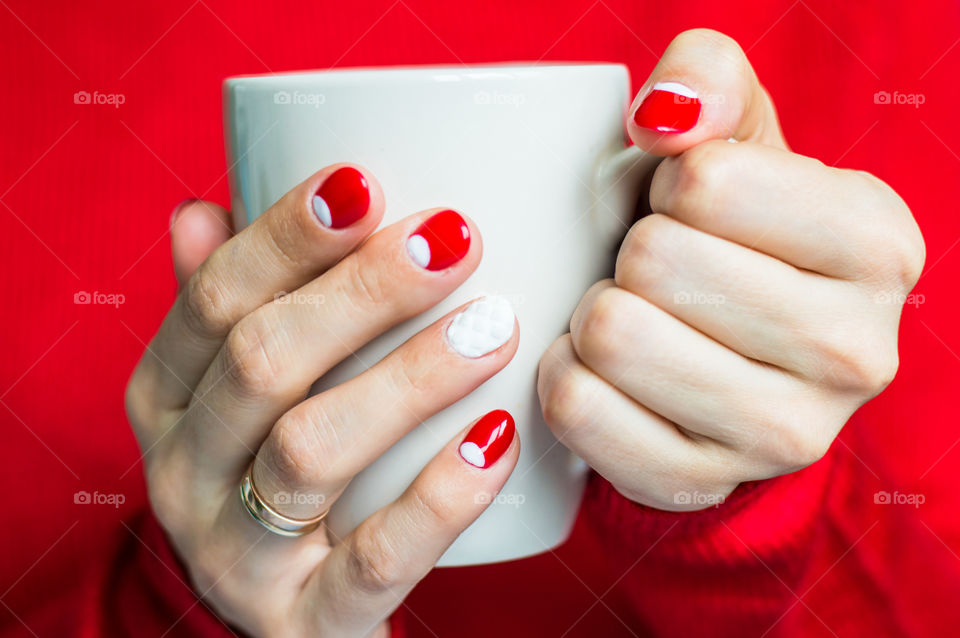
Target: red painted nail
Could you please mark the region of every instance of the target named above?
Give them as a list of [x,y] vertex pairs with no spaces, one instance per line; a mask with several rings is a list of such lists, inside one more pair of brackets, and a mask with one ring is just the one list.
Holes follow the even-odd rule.
[[689,130],[697,124],[701,110],[701,101],[692,89],[676,82],[659,82],[654,85],[652,90],[644,99],[634,114],[634,121],[638,126],[664,133],[681,133]]
[[423,222],[408,239],[406,244],[408,252],[415,263],[428,270],[434,271],[446,268],[463,258],[467,254],[470,244],[470,230],[463,218],[454,210],[445,210],[435,214]]
[[364,216],[369,209],[370,197],[366,179],[361,172],[351,167],[344,167],[337,170],[327,177],[312,198],[313,209],[322,224],[327,227],[337,229],[349,226]]
[[459,453],[466,462],[476,467],[485,469],[494,464],[509,447],[513,439],[515,431],[515,425],[513,417],[506,410],[494,410],[483,416],[470,430],[459,447]]

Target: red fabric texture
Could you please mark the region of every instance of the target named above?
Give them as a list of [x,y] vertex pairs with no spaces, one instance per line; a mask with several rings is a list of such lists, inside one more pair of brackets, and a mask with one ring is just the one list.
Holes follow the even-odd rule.
[[[5,349],[0,368],[0,417],[5,437],[0,465],[5,524],[0,529],[0,631],[9,636],[230,636],[187,585],[184,573],[148,509],[137,447],[124,415],[122,398],[127,376],[176,294],[166,234],[170,211],[183,197],[204,197],[227,205],[219,84],[228,75],[338,66],[543,60],[617,61],[627,64],[638,87],[676,32],[706,25],[738,39],[778,106],[785,134],[795,150],[838,166],[867,169],[890,183],[912,207],[927,240],[927,267],[901,323],[901,372],[888,390],[857,413],[823,461],[793,475],[741,487],[725,505],[694,514],[669,514],[634,505],[595,477],[571,540],[555,552],[502,565],[436,570],[413,591],[403,614],[409,635],[804,636],[941,636],[955,634],[960,620],[960,523],[955,513],[959,458],[954,401],[960,375],[960,334],[957,329],[960,220],[954,211],[960,172],[956,79],[960,74],[960,7],[954,2],[852,4],[810,0],[757,3],[599,1],[432,3],[415,0],[385,0],[359,4],[184,1],[167,3],[37,3],[13,0],[0,4],[0,46],[4,52],[0,181],[0,249],[6,273],[0,282]],[[923,497],[920,505],[875,503],[877,492]],[[924,96],[922,105],[883,103],[881,92]],[[81,90],[106,104],[74,103]],[[84,304],[81,292],[100,293],[99,303]],[[89,492],[91,503],[74,502],[78,492]]]

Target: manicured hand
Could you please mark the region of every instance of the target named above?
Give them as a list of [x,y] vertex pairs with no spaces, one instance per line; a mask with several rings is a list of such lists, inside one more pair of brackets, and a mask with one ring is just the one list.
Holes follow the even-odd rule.
[[[185,563],[196,591],[227,621],[254,636],[329,636],[386,635],[385,620],[454,540],[490,502],[476,495],[498,493],[516,463],[520,447],[510,415],[499,410],[482,417],[442,449],[399,499],[371,516],[346,538],[331,538],[323,527],[297,539],[276,535],[254,519],[239,498],[240,480],[251,463],[253,483],[264,502],[283,517],[309,521],[331,507],[351,478],[427,417],[458,400],[504,367],[517,351],[518,329],[508,303],[495,297],[471,302],[426,328],[358,377],[305,400],[312,382],[381,332],[440,303],[475,270],[481,258],[481,239],[473,222],[456,212],[436,209],[419,212],[375,233],[384,211],[383,195],[374,177],[359,167],[340,165],[325,168],[293,189],[247,229],[232,237],[228,213],[215,205],[198,201],[179,208],[172,226],[173,259],[183,289],[133,374],[127,393],[127,411],[143,451],[151,504]],[[472,322],[469,315],[478,311],[500,322]]]
[[635,144],[665,158],[656,170],[649,194],[652,213],[631,227],[619,251],[614,278],[593,285],[576,309],[567,334],[552,345],[541,360],[538,389],[545,417],[556,436],[633,501],[668,510],[700,509],[724,499],[740,482],[772,477],[800,469],[822,458],[851,413],[890,383],[898,367],[897,334],[902,304],[919,276],[924,260],[923,240],[907,206],[887,184],[864,172],[838,169],[788,151],[773,104],[737,43],[708,29],[682,33],[671,43],[629,110],[628,131]]

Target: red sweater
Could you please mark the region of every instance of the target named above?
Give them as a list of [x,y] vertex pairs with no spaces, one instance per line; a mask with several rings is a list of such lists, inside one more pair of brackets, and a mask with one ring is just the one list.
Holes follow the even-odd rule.
[[[960,458],[953,402],[960,377],[960,333],[957,329],[960,219],[954,214],[960,163],[956,81],[960,74],[960,5],[945,0],[923,3],[784,0],[769,3],[665,2],[614,0],[521,3],[487,0],[470,6],[409,0],[291,5],[245,1],[49,3],[0,1],[0,46],[4,50],[0,203],[4,353],[0,367],[0,414],[5,438],[0,468],[5,523],[0,530],[0,629],[12,636],[217,636],[230,634],[192,593],[146,503],[138,451],[123,413],[122,392],[129,372],[176,294],[165,233],[172,205],[190,195],[227,203],[219,84],[226,75],[336,66],[538,60],[618,61],[627,64],[638,87],[670,39],[683,29],[707,25],[739,40],[777,104],[788,141],[795,150],[841,166],[867,169],[890,183],[912,207],[928,243],[927,267],[901,323],[901,371],[891,388],[856,414],[824,460],[797,474],[741,487],[725,505],[698,514],[668,514],[628,503],[601,480],[593,480],[572,539],[556,552],[507,564],[435,571],[415,590],[400,617],[410,635],[805,636],[948,636],[960,631],[960,520],[954,514]],[[123,95],[121,105],[74,104],[77,91]],[[123,295],[115,306],[74,304],[78,291]],[[922,106],[875,103],[877,91],[923,96]],[[74,503],[80,490],[112,503]],[[914,504],[877,503],[883,491]]]

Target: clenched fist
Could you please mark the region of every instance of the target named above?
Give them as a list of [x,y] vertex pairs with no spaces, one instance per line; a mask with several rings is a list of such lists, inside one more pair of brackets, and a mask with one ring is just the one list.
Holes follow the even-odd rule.
[[897,334],[902,303],[919,276],[924,260],[924,243],[908,208],[891,188],[866,172],[838,169],[790,152],[780,130],[774,106],[736,42],[714,31],[698,30],[683,33],[672,42],[631,108],[628,130],[635,144],[665,158],[654,173],[649,197],[652,213],[630,228],[618,254],[614,279],[599,282],[586,293],[571,319],[570,332],[551,345],[541,361],[538,389],[545,417],[556,436],[633,501],[667,510],[699,509],[723,499],[741,482],[776,476],[802,468],[821,458],[853,411],[884,389],[898,369]]

